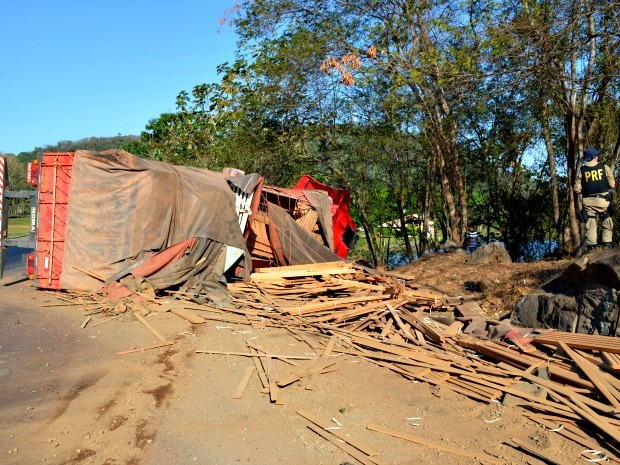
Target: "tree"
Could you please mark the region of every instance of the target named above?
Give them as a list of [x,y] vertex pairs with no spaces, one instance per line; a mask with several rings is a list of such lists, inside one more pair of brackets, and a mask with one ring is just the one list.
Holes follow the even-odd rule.
[[620,40],[617,33],[620,25],[617,12],[620,5],[617,1],[601,2],[590,0],[572,0],[567,2],[552,0],[537,0],[518,3],[511,7],[510,31],[515,33],[517,48],[523,64],[516,72],[519,80],[529,76],[534,79],[539,92],[542,122],[550,164],[553,165],[553,147],[548,110],[553,105],[562,117],[564,148],[567,178],[566,198],[570,235],[573,248],[580,244],[580,233],[575,213],[573,187],[576,171],[579,167],[583,149],[590,145],[597,145],[605,149],[614,157],[618,154],[618,144],[614,147],[600,145],[606,142],[601,138],[602,117],[610,100],[617,101],[618,91],[618,79],[617,64],[620,58]]

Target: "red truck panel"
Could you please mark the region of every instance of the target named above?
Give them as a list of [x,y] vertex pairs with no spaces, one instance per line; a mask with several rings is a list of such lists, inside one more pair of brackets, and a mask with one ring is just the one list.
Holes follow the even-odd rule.
[[69,198],[70,194],[72,173],[74,161],[74,153],[66,152],[46,152],[43,156],[40,166],[40,174],[38,191],[38,219],[36,245],[36,260],[35,283],[36,287],[56,290],[61,289],[60,282],[64,259]]
[[334,188],[326,185],[320,182],[308,175],[303,175],[293,189],[312,189],[321,190],[327,192],[332,201],[331,209],[333,225],[334,248],[334,252],[342,258],[346,258],[349,251],[347,244],[343,240],[348,227],[353,232],[357,232],[357,227],[350,215],[349,207],[350,199],[350,195],[348,190]]

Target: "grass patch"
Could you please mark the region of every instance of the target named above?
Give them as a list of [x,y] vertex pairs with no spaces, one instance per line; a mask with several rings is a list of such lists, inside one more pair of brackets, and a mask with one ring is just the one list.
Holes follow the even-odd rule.
[[8,225],[8,238],[13,238],[21,236],[25,236],[29,235],[30,231],[30,216],[25,216],[23,217],[9,218]]

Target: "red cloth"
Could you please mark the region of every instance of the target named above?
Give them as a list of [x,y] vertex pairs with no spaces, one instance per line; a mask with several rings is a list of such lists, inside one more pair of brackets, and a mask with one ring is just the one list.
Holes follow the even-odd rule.
[[172,263],[183,257],[188,249],[191,250],[195,244],[196,238],[192,237],[182,242],[175,244],[160,252],[134,269],[131,273],[133,277],[147,277],[159,271],[171,263]]

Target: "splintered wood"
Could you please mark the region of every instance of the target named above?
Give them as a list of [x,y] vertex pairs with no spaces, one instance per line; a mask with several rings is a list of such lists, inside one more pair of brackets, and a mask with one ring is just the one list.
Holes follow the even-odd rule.
[[[265,326],[284,327],[313,348],[318,355],[275,380],[278,401],[283,402],[282,388],[329,369],[335,355],[353,356],[389,369],[408,379],[430,383],[486,403],[497,402],[509,393],[526,415],[537,421],[570,423],[571,434],[602,449],[604,443],[607,456],[616,461],[620,436],[620,382],[616,374],[620,364],[620,343],[614,338],[550,332],[538,335],[531,344],[483,340],[462,333],[464,323],[453,318],[484,317],[484,311],[474,302],[464,302],[418,288],[400,275],[370,271],[344,262],[264,269],[253,274],[250,283],[237,283],[229,286],[236,304],[243,308],[260,310]],[[548,396],[536,396],[520,387],[524,381],[539,386]],[[273,385],[272,376],[267,376],[267,393]],[[481,454],[472,451],[472,457],[481,458]],[[274,364],[276,356],[266,358]]]
[[[311,390],[317,386],[317,378],[338,369],[338,362],[350,356],[389,369],[407,379],[432,384],[486,403],[498,402],[510,396],[511,404],[519,406],[522,414],[543,425],[560,423],[566,427],[558,434],[604,451],[607,457],[617,463],[620,449],[620,339],[605,336],[535,331],[526,342],[516,339],[484,340],[462,333],[468,319],[484,317],[482,309],[474,302],[465,302],[416,287],[409,279],[392,272],[378,272],[342,261],[329,263],[262,269],[252,274],[250,282],[229,283],[230,304],[218,306],[191,302],[184,293],[174,293],[174,304],[156,299],[148,303],[165,311],[175,309],[174,313],[195,322],[208,320],[250,325],[254,328],[281,328],[287,330],[301,343],[308,346],[314,355],[289,353],[263,346],[257,341],[247,341],[247,351],[225,352],[204,348],[197,351],[205,354],[249,357],[247,368],[232,396],[240,400],[250,382],[258,382],[272,403],[280,405],[286,403],[286,389],[295,384]],[[309,428],[329,440],[335,440],[314,417]],[[136,313],[136,317],[164,344],[169,343]],[[412,441],[416,438],[373,427],[378,431]],[[493,463],[493,459],[474,451],[469,457]],[[373,456],[363,454],[362,463],[377,463]],[[514,442],[520,449],[534,453],[523,444]],[[524,383],[539,389],[524,389]],[[88,322],[87,329],[99,323]],[[84,309],[93,312],[92,305]]]

